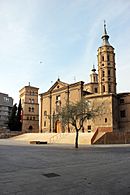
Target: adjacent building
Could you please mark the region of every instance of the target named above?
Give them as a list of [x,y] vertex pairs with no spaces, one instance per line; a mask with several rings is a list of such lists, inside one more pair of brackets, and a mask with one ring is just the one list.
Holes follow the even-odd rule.
[[8,94],[2,93],[0,93],[0,129],[7,129],[8,127],[8,122],[9,118],[13,105],[13,98],[8,96]]
[[98,69],[98,74],[96,71],[95,67],[93,66],[90,76],[90,83],[85,83],[82,81],[70,84],[62,82],[59,78],[48,91],[40,94],[40,132],[73,132],[73,127],[68,124],[68,127],[64,128],[59,120],[55,119],[55,115],[58,113],[62,106],[63,106],[68,102],[74,102],[78,101],[83,97],[90,101],[95,107],[103,104],[103,113],[92,120],[88,120],[84,125],[82,131],[91,132],[91,131],[95,132],[98,128],[102,131],[109,132],[118,131],[122,132],[123,131],[130,131],[130,93],[122,93],[118,94],[116,88],[117,85],[116,80],[116,71],[115,54],[113,46],[109,42],[109,37],[106,28],[106,24],[104,24],[104,31],[102,37],[102,45],[98,49],[97,53]]
[[39,111],[38,96],[38,92],[39,88],[31,86],[30,87],[30,82],[29,85],[24,87],[19,91],[20,95],[21,102],[22,106],[22,132],[39,132]]

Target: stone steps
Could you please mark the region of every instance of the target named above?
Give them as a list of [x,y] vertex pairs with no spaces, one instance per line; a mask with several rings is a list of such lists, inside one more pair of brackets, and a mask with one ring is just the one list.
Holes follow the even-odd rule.
[[[28,141],[26,142],[37,141],[41,142],[46,141],[47,143],[51,143],[66,144],[74,144],[75,142],[76,133],[58,133],[60,134],[56,133],[27,133],[25,134],[24,134],[11,138],[10,139],[22,141]],[[94,133],[80,133],[79,131],[79,144],[91,144],[91,139]]]

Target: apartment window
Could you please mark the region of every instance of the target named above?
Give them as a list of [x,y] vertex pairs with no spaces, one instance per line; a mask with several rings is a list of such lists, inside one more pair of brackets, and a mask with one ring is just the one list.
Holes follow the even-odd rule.
[[32,112],[34,112],[34,107],[32,107]]
[[31,112],[31,107],[29,107],[29,112]]
[[31,102],[34,103],[34,99],[33,98]]
[[104,56],[102,56],[102,61],[104,61]]
[[29,117],[27,117],[27,120],[29,120]]
[[30,120],[32,120],[32,117],[30,117]]
[[33,117],[33,120],[35,120],[35,117]]
[[5,97],[4,98],[4,102],[9,102],[9,98]]
[[124,104],[124,99],[120,99],[120,104]]
[[121,110],[120,112],[120,116],[121,118],[125,118],[126,117],[126,113],[125,110]]

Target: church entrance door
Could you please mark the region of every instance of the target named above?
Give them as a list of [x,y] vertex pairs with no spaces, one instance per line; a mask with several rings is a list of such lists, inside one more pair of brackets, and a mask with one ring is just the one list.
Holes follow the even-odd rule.
[[61,126],[62,128],[61,123],[58,119],[55,124],[55,127],[56,133],[61,133],[62,129]]

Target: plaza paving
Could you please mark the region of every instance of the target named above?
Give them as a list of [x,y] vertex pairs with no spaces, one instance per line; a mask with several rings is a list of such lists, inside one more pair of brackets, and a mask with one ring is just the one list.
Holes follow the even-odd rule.
[[0,140],[0,195],[52,195],[113,195],[130,195],[130,145],[108,145],[92,146],[88,145],[84,146],[80,146],[79,149],[75,149],[73,145],[53,145],[31,145],[26,142],[15,141],[10,139],[6,140]]

